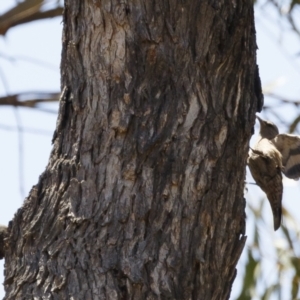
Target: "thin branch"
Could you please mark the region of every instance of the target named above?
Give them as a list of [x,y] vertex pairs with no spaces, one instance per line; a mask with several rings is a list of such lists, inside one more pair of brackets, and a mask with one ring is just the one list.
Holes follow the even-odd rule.
[[7,94],[9,90],[8,86],[8,82],[4,73],[0,67],[0,78],[2,82],[2,84]]
[[9,61],[12,63],[14,63],[18,61],[24,61],[30,63],[35,64],[41,67],[46,68],[47,68],[56,72],[60,69],[59,68],[53,64],[37,59],[30,57],[20,55],[10,56],[3,53],[0,53],[0,57]]
[[300,105],[300,100],[293,100],[285,98],[282,96],[272,93],[265,93],[265,96],[269,96],[275,99],[279,100],[284,103],[296,105],[296,106]]
[[18,107],[14,107],[14,111],[17,127],[18,139],[19,159],[18,163],[19,169],[19,185],[20,193],[23,200],[25,198],[24,181],[24,167],[23,169],[24,162],[24,158],[23,153],[24,155],[23,146],[23,137],[21,121],[20,116],[18,112]]
[[[280,42],[277,42],[278,46],[279,46],[278,49],[289,63],[294,70],[299,74],[300,74],[300,70],[299,67],[291,57],[291,56],[282,45]],[[261,19],[256,19],[261,22],[259,23],[262,29],[267,33],[268,37],[272,37],[275,42],[277,40],[275,36],[268,28],[264,23],[265,22],[264,19],[260,18]]]
[[287,16],[287,18],[290,23],[292,28],[299,36],[300,38],[300,32],[296,25],[292,16],[292,12],[290,11]]
[[[27,133],[39,135],[46,135],[50,136],[53,135],[53,132],[48,130],[39,129],[27,127],[23,127],[22,130],[23,133]],[[0,130],[11,131],[16,131],[19,129],[13,126],[10,126],[3,124],[0,123]]]
[[4,35],[11,27],[37,20],[54,17],[62,15],[63,7],[59,6],[53,9],[50,9],[45,11],[41,11],[42,6],[43,4],[43,0],[26,0],[19,3],[11,9],[6,12],[0,16],[0,35]]
[[[39,110],[38,104],[42,103],[51,102],[55,102],[59,101],[60,93],[56,93],[36,92],[26,92],[28,93],[15,94],[2,97],[0,97],[0,105],[8,105],[18,107],[38,108]],[[23,99],[30,98],[27,100],[22,100],[23,97]],[[31,98],[28,97],[32,95],[33,97]]]

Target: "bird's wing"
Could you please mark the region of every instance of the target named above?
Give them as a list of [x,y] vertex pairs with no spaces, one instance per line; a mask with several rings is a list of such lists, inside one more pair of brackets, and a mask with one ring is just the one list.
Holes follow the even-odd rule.
[[252,175],[257,184],[266,194],[271,206],[273,214],[274,224],[274,230],[276,230],[280,227],[281,223],[282,211],[282,194],[283,190],[281,170],[277,162],[273,158],[253,152],[254,153],[250,153],[248,160],[248,165]]
[[300,177],[300,137],[295,135],[285,134],[278,134],[272,141],[272,142],[281,154],[282,156],[282,162],[284,167],[283,172],[288,178],[297,179]]

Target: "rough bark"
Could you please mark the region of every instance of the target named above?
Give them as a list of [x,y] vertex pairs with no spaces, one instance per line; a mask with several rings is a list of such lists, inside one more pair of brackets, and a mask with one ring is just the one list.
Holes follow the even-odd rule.
[[5,240],[7,233],[7,227],[2,225],[0,225],[0,259],[3,259],[4,258],[5,250]]
[[10,224],[5,266],[7,299],[57,299],[228,299],[236,271],[235,267],[245,242],[245,202],[243,195],[246,159],[255,113],[262,105],[260,82],[256,65],[256,45],[252,1],[156,0],[100,1],[65,0],[62,62],[61,66],[63,91],[53,148],[47,168]]

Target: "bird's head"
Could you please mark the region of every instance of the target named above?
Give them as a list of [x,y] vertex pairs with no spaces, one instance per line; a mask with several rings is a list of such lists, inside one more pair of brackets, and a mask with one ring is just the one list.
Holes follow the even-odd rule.
[[256,117],[260,123],[260,130],[259,134],[264,138],[271,139],[275,138],[275,136],[279,134],[279,131],[277,127],[274,123],[270,121],[266,121],[257,116]]

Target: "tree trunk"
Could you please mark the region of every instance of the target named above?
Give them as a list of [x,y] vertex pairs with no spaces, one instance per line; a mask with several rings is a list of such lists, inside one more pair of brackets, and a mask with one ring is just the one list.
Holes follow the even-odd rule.
[[127,299],[228,299],[236,272],[235,268],[245,242],[245,201],[243,196],[246,160],[255,113],[262,105],[260,84],[256,64],[256,45],[252,1],[164,0],[91,1],[65,0],[62,62],[61,67],[63,91],[53,148],[48,166],[11,222],[5,255],[6,299]]

